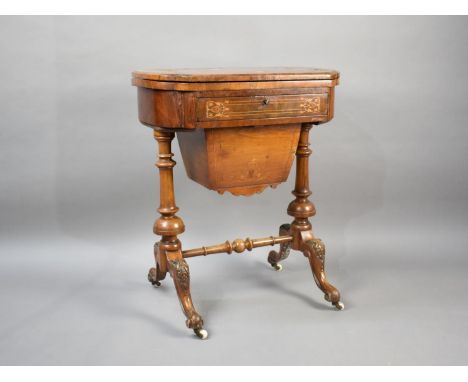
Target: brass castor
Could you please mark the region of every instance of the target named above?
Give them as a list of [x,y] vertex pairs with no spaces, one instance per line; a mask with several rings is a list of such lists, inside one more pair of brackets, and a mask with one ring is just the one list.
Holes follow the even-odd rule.
[[208,337],[208,332],[204,329],[194,329],[194,332],[197,337],[203,340],[207,339]]
[[281,264],[276,263],[272,263],[271,265],[275,270],[276,271],[282,271],[283,268]]
[[344,309],[344,305],[343,303],[339,301],[340,302],[333,303],[333,304],[337,310],[342,310]]
[[156,276],[157,274],[156,268],[151,268],[149,271],[148,276],[148,280],[154,287],[158,287],[162,284],[157,280]]

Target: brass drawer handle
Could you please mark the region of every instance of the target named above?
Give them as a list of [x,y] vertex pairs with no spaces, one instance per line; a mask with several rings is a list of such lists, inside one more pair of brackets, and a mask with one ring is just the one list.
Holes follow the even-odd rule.
[[268,98],[264,98],[263,100],[263,104],[266,105],[268,105],[270,101],[270,99]]

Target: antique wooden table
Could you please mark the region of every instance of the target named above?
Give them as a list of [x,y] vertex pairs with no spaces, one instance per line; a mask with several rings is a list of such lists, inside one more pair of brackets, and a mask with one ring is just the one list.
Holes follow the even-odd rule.
[[[334,108],[334,87],[338,84],[339,73],[335,71],[306,68],[271,68],[265,69],[232,70],[224,69],[135,71],[131,83],[138,87],[138,109],[140,122],[152,128],[159,147],[159,158],[156,163],[160,177],[160,216],[154,224],[154,233],[162,237],[154,246],[156,267],[149,270],[148,280],[157,287],[168,272],[172,277],[186,320],[186,324],[201,339],[207,338],[207,332],[203,327],[203,320],[194,307],[190,292],[190,275],[186,258],[219,253],[238,253],[258,247],[279,244],[280,250],[269,252],[268,261],[277,271],[282,269],[280,262],[287,258],[291,249],[300,251],[308,258],[315,282],[324,293],[326,299],[339,310],[343,309],[339,291],[327,281],[324,269],[325,249],[323,242],[314,236],[309,218],[315,215],[315,208],[309,197],[308,159],[311,153],[308,140],[310,127],[332,120]],[[296,159],[295,198],[288,206],[287,213],[294,218],[292,223],[280,225],[279,235],[256,239],[239,239],[212,246],[183,250],[178,237],[185,229],[182,219],[176,215],[178,209],[175,203],[173,180],[173,168],[176,163],[172,158],[171,143],[176,133],[188,177],[210,189],[223,193],[227,191],[235,195],[250,195],[261,192],[268,186],[274,187],[287,179],[295,155]]]

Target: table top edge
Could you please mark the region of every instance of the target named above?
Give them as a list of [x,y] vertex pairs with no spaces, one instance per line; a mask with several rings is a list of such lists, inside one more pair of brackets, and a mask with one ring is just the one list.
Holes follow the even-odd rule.
[[166,82],[183,82],[188,83],[205,82],[251,82],[274,81],[309,80],[335,80],[340,77],[340,73],[335,70],[308,68],[288,68],[239,68],[235,69],[223,68],[201,69],[168,69],[138,70],[132,72],[132,78],[136,79]]

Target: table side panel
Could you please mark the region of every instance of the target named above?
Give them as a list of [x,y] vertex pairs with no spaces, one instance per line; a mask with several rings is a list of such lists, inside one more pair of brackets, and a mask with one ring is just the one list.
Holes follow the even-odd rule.
[[145,88],[138,88],[138,107],[139,119],[142,124],[148,125],[154,127],[177,128],[184,127],[184,112],[187,107],[184,103],[184,98],[183,93],[172,91],[157,91]]
[[313,88],[257,89],[223,91],[209,91],[183,92],[138,88],[139,112],[139,119],[143,124],[153,127],[185,129],[204,128],[218,128],[263,125],[303,123],[323,123],[329,121],[333,116],[334,88],[324,87],[317,87]]

